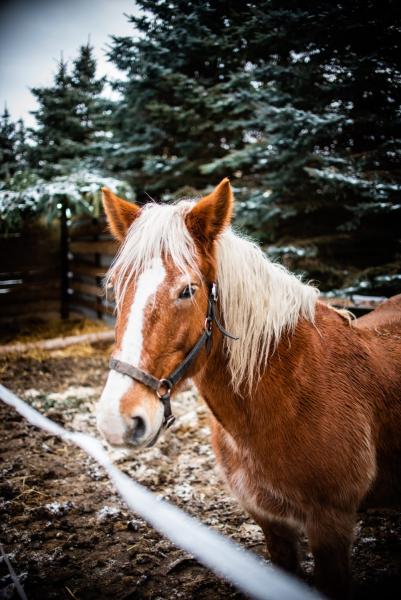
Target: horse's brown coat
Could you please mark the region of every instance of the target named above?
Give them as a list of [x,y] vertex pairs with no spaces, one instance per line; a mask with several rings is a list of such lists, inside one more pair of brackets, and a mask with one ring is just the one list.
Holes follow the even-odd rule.
[[[234,394],[221,335],[215,330],[212,352],[208,358],[203,351],[189,373],[213,413],[213,446],[232,491],[263,529],[272,561],[296,573],[299,569],[298,544],[299,529],[306,530],[314,560],[317,586],[333,597],[345,598],[349,584],[349,555],[356,513],[363,506],[400,504],[401,495],[401,295],[393,298],[365,317],[351,322],[323,303],[317,302],[315,323],[300,318],[294,333],[281,338],[252,394],[244,387],[241,394]],[[225,180],[213,200],[210,196],[199,203],[196,213],[186,222],[195,240],[199,254],[199,266],[205,281],[198,281],[196,309],[187,310],[179,322],[173,318],[178,309],[171,304],[171,288],[174,284],[174,266],[166,262],[168,276],[158,293],[161,299],[157,309],[147,316],[147,343],[142,367],[160,377],[169,372],[182,360],[187,345],[196,339],[200,332],[207,301],[207,284],[217,276],[213,241],[231,213],[232,195]],[[128,416],[141,391],[137,384],[131,396],[124,399],[123,408]],[[114,218],[120,211],[108,208],[109,218]],[[175,350],[175,337],[180,334],[180,351]],[[205,237],[211,233],[210,245],[205,253]],[[111,228],[121,233],[120,222]],[[124,322],[124,302],[119,321]]]
[[[267,368],[252,398],[241,398],[231,393],[221,348],[215,347],[213,356],[194,379],[214,414],[213,445],[233,492],[264,530],[272,558],[282,566],[294,571],[298,569],[296,525],[306,529],[315,559],[318,584],[328,593],[343,597],[348,584],[348,557],[356,511],[362,506],[380,506],[401,503],[401,311],[398,320],[394,318],[393,306],[401,301],[399,296],[389,303],[389,321],[386,320],[386,306],[382,305],[377,321],[373,317],[350,324],[334,311],[322,304],[318,304],[315,327],[309,322],[301,321],[291,339],[282,339]],[[380,330],[369,329],[379,321]]]

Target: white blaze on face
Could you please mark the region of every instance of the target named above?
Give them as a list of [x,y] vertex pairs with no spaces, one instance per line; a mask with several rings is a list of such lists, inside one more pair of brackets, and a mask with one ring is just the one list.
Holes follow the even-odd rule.
[[[165,270],[161,259],[155,259],[150,268],[145,270],[137,279],[136,290],[119,350],[113,357],[135,366],[140,366],[143,342],[143,335],[144,315],[147,304],[153,297],[165,276]],[[117,445],[123,443],[125,434],[127,430],[127,425],[120,413],[120,402],[133,383],[131,378],[115,371],[111,370],[106,384],[97,407],[97,424],[100,431],[109,442]]]

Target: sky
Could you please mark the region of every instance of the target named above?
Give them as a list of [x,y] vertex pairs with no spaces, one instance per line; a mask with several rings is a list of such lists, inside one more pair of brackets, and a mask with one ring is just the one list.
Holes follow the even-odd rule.
[[30,126],[34,125],[34,118],[28,111],[36,109],[36,102],[30,91],[30,87],[39,87],[51,84],[61,53],[66,61],[76,57],[80,45],[87,43],[88,39],[94,47],[99,76],[106,75],[114,79],[122,74],[112,64],[108,62],[105,53],[110,42],[110,35],[134,35],[134,29],[123,14],[139,14],[134,0],[14,0],[0,4],[0,112],[6,103],[13,119],[23,118],[26,124]]

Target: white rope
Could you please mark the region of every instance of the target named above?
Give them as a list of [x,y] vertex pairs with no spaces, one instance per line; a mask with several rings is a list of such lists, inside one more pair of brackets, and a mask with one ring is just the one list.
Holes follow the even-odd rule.
[[78,446],[102,466],[106,471],[123,499],[130,509],[138,514],[176,545],[185,550],[218,575],[227,579],[250,597],[259,600],[322,600],[321,596],[301,582],[277,569],[265,566],[257,557],[188,515],[183,511],[158,497],[133,480],[113,465],[99,441],[87,434],[69,431],[44,416],[19,398],[0,383],[0,398],[7,404],[14,408],[33,425]]

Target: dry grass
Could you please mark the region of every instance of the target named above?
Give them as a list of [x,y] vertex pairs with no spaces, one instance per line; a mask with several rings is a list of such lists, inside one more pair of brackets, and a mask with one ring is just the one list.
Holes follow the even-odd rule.
[[[95,348],[90,344],[75,344],[62,349],[52,350],[34,349],[24,352],[24,356],[39,362],[46,361],[50,357],[55,358],[80,357],[84,358],[99,354],[99,348]],[[104,351],[110,352],[109,343]]]
[[[15,321],[2,326],[0,336],[0,344],[30,343],[54,338],[85,334],[95,333],[108,330],[109,326],[105,323],[99,320],[92,320],[85,318],[75,318],[66,319],[56,319],[46,320],[38,318],[32,318],[19,321]],[[99,353],[99,348],[95,349],[91,344],[85,343],[71,345],[65,348],[56,350],[30,349],[23,353],[26,357],[39,362],[46,361],[50,356],[56,358],[79,357],[89,357],[95,353]],[[104,346],[109,350],[109,343]]]
[[109,328],[103,321],[84,318],[56,319],[45,320],[40,318],[31,318],[29,319],[17,320],[10,323],[3,324],[1,328],[0,339],[1,344],[34,342],[45,339],[50,339],[58,337],[77,335],[88,333],[93,333],[106,330]]

